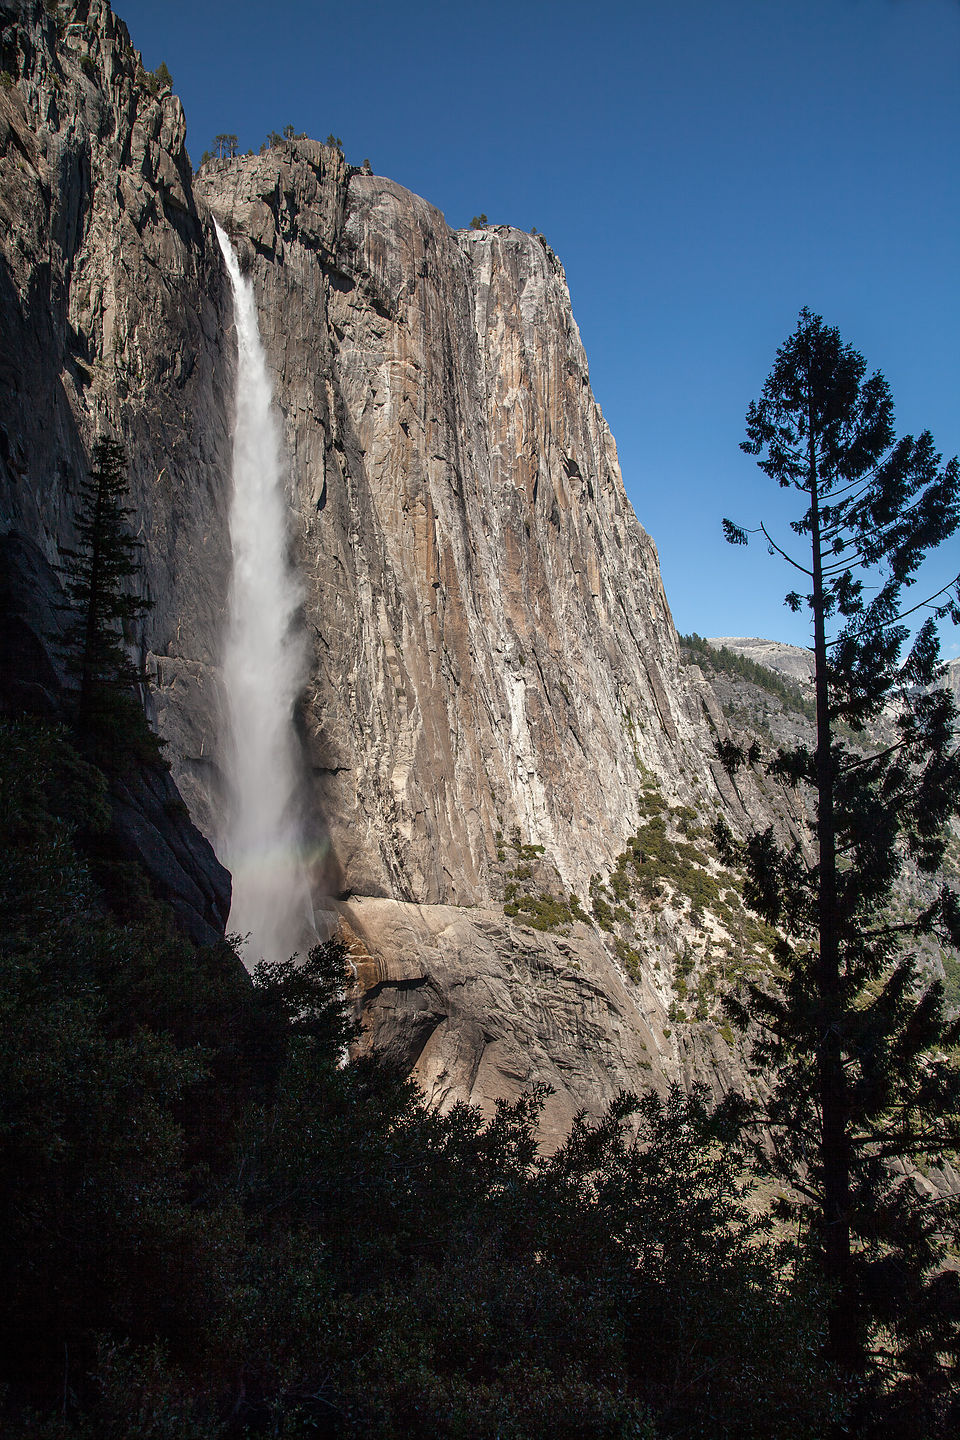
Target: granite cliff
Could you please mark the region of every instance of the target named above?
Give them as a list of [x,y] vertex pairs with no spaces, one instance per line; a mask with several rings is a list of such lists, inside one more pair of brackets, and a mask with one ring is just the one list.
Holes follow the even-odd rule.
[[[176,780],[198,814],[193,771],[204,767],[204,739],[216,724],[203,686],[230,560],[210,539],[222,520],[222,473],[229,453],[229,430],[221,398],[230,376],[216,308],[223,276],[193,201],[182,108],[145,73],[124,27],[105,5],[79,6],[56,17],[40,4],[0,5],[0,229],[0,529],[3,535],[4,695],[27,686],[41,709],[54,708],[61,677],[51,636],[64,618],[57,608],[59,552],[74,541],[72,518],[92,440],[99,433],[122,435],[130,458],[131,497],[144,550],[143,590],[154,603],[148,634],[128,637],[140,651],[168,652],[163,733],[176,736]],[[156,778],[160,791],[151,801],[144,793],[128,807],[128,841],[195,935],[208,936],[222,930],[229,903],[229,878],[195,828],[177,818],[173,782]]]
[[302,138],[191,171],[180,102],[144,65],[105,0],[83,0],[53,17],[37,2],[4,0],[0,134],[0,529],[47,567],[70,540],[78,479],[96,433],[122,436],[130,459],[132,501],[146,549],[142,585],[153,606],[135,643],[156,680],[150,702],[193,821],[213,837],[222,803],[222,713],[218,669],[230,559],[226,525],[234,353],[229,289],[212,226],[217,217],[252,277],[285,440],[292,550],[302,581],[311,675],[297,713],[315,906],[350,942],[371,1039],[413,1071],[435,1104],[468,1097],[486,1107],[538,1080],[553,1086],[546,1127],[559,1133],[579,1106],[596,1109],[621,1088],[684,1074],[724,1085],[739,1072],[704,985],[695,1014],[683,1008],[689,981],[763,949],[701,829],[721,809],[734,826],[791,808],[751,776],[736,789],[714,758],[715,733],[727,724],[707,681],[681,658],[652,543],[625,496],[614,441],[595,401],[561,263],[542,239],[505,226],[454,232],[437,209],[388,180],[348,166],[339,150]]

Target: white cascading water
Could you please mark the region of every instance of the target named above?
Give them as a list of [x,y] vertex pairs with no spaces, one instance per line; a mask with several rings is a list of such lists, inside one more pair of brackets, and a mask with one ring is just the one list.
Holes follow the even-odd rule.
[[301,595],[288,561],[287,509],[284,495],[280,437],[272,407],[272,388],[260,339],[253,283],[242,275],[235,251],[219,224],[215,228],[232,285],[238,351],[233,442],[233,488],[229,524],[233,563],[223,669],[230,732],[226,749],[229,807],[218,850],[234,881],[229,929],[249,938],[247,963],[286,958],[315,935],[297,806],[298,752],[292,712],[304,676],[304,649],[293,623]]

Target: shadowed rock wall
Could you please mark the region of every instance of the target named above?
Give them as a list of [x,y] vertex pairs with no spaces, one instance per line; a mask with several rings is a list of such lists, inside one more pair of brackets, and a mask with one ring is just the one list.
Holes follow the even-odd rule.
[[54,564],[61,546],[72,543],[72,515],[90,447],[97,434],[117,435],[126,444],[136,527],[145,545],[142,588],[153,604],[142,635],[143,657],[159,678],[153,701],[169,744],[176,778],[195,817],[209,834],[215,829],[218,786],[211,760],[218,728],[214,673],[230,559],[224,541],[230,438],[224,396],[229,394],[232,353],[220,319],[228,288],[209,216],[196,209],[181,102],[146,73],[123,25],[102,0],[78,4],[60,27],[39,2],[3,4],[2,68],[19,79],[0,96],[0,529],[26,534]]

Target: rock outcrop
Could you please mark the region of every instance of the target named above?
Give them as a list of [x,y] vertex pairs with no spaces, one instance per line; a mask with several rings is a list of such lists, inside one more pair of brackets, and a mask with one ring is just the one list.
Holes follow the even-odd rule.
[[233,354],[229,289],[211,227],[217,216],[253,278],[287,451],[292,547],[304,586],[303,625],[312,650],[311,678],[298,713],[316,903],[349,940],[372,1039],[415,1072],[438,1105],[467,1097],[487,1107],[538,1080],[554,1087],[547,1129],[557,1134],[580,1105],[594,1110],[619,1089],[700,1072],[719,1085],[735,1062],[705,1007],[695,1035],[678,1004],[674,966],[694,948],[701,966],[739,920],[699,826],[721,810],[735,827],[790,809],[749,775],[736,788],[713,755],[725,719],[701,673],[682,664],[653,545],[626,499],[612,437],[595,402],[562,268],[545,241],[504,226],[453,232],[436,209],[390,181],[348,167],[338,150],[301,138],[191,173],[179,101],[144,66],[105,0],[80,0],[60,29],[38,2],[3,0],[3,67],[13,82],[0,90],[0,528],[35,545],[50,563],[71,539],[73,505],[91,438],[104,430],[126,441],[136,522],[146,543],[143,589],[153,603],[139,642],[155,681],[153,703],[179,788],[201,830],[215,839],[222,800],[222,728],[217,667],[230,562],[227,533]]
[[316,659],[303,715],[317,804],[331,832],[328,892],[394,896],[419,903],[475,904],[490,897],[498,829],[546,846],[564,882],[577,888],[617,850],[636,819],[637,764],[677,778],[683,761],[700,766],[703,718],[681,678],[676,642],[653,547],[625,499],[613,441],[593,398],[560,264],[541,242],[512,229],[452,233],[437,210],[389,181],[350,172],[337,152],[299,140],[254,158],[208,164],[195,185],[232,236],[256,282],[262,330],[285,423],[298,557],[308,585],[306,620]]
[[[665,987],[642,960],[629,976],[608,932],[562,908],[608,874],[643,815],[644,786],[653,776],[666,803],[708,815],[720,808],[744,818],[743,802],[714,758],[706,686],[682,666],[653,545],[625,497],[613,440],[596,404],[561,265],[542,239],[505,227],[453,232],[436,209],[385,179],[350,171],[337,151],[298,139],[251,157],[205,165],[194,186],[229,233],[253,279],[286,438],[297,557],[306,585],[305,622],[315,658],[301,720],[319,857],[314,889],[353,937],[375,1042],[400,1052],[438,1102],[465,1096],[484,1104],[536,1080],[554,1086],[558,1118],[645,1080],[680,1073],[681,1036],[667,1022],[671,949],[685,943],[682,919],[664,941],[662,919],[639,919],[648,959],[663,954]],[[559,936],[549,937],[504,914],[503,899],[528,890],[557,901]],[[594,1016],[585,1030],[559,1017]]]
[[772,670],[797,683],[812,685],[814,672],[814,657],[811,649],[759,638],[715,637],[708,640],[709,645],[717,648],[724,647]]

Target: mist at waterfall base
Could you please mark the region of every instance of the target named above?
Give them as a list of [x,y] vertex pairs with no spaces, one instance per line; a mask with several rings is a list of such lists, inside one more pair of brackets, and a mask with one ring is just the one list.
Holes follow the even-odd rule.
[[215,228],[231,282],[238,349],[232,467],[233,485],[229,524],[233,564],[222,668],[229,728],[224,755],[229,802],[217,851],[234,879],[229,931],[249,938],[244,959],[251,967],[261,959],[282,960],[316,939],[297,800],[299,765],[293,711],[305,670],[305,648],[294,622],[301,595],[287,555],[287,508],[284,492],[281,442],[272,406],[272,388],[261,344],[252,282],[242,275],[236,254],[219,224]]

